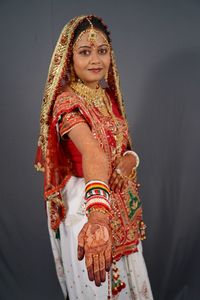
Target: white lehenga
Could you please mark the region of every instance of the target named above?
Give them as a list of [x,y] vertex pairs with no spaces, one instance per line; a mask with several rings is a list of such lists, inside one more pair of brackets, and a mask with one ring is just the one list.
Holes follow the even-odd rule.
[[[55,234],[51,229],[48,221],[49,232],[58,277],[65,299],[68,294],[70,300],[80,299],[81,300],[106,300],[108,293],[108,280],[99,287],[95,286],[94,282],[89,281],[84,259],[82,261],[78,261],[77,256],[77,237],[87,219],[85,215],[83,205],[85,182],[83,178],[79,178],[72,176],[62,191],[62,195],[68,210],[66,219],[60,226],[60,239],[55,239]],[[120,294],[112,299],[125,300],[152,300],[153,298],[146,268],[142,252],[142,245],[140,243],[138,252],[121,258],[117,263],[117,267],[119,268],[121,278],[126,284],[126,288],[121,291]]]

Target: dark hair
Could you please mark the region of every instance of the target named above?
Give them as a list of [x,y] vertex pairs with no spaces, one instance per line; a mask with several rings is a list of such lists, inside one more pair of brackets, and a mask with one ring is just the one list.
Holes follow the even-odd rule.
[[[110,36],[110,32],[107,30],[107,26],[103,23],[102,19],[92,15],[93,16],[88,16],[88,18],[91,22],[93,24],[94,28],[101,30],[105,35],[109,43],[111,42]],[[72,43],[73,44],[76,40],[81,32],[91,27],[91,25],[87,19],[85,18],[77,27],[74,32],[74,35]]]

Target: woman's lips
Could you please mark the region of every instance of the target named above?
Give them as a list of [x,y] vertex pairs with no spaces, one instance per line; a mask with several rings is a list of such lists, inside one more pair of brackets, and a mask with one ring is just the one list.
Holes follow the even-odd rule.
[[103,69],[101,68],[94,68],[92,69],[87,69],[90,71],[94,73],[98,73]]

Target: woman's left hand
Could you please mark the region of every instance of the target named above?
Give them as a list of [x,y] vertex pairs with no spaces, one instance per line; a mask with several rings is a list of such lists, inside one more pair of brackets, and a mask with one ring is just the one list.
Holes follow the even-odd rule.
[[130,175],[132,171],[133,167],[135,167],[136,163],[136,160],[134,156],[130,154],[126,154],[126,155],[121,157],[116,160],[115,165],[115,166],[111,175],[109,182],[110,187],[112,191],[117,192],[122,191],[124,187],[127,183],[128,182],[128,178]]

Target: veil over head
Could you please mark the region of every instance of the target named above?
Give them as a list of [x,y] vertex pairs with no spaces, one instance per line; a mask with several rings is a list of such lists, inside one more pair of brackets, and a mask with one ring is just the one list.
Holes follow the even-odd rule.
[[[70,177],[70,170],[69,161],[65,161],[64,155],[58,144],[58,139],[57,134],[54,129],[56,124],[52,124],[53,116],[52,117],[53,108],[56,98],[62,90],[63,84],[63,80],[67,80],[70,75],[70,67],[72,54],[74,33],[77,27],[87,18],[95,17],[106,27],[101,18],[99,18],[93,15],[82,15],[74,18],[65,25],[61,32],[51,59],[44,91],[44,96],[42,102],[40,122],[40,133],[38,141],[38,145],[35,166],[38,171],[45,171],[45,198],[48,200],[55,199],[55,205],[60,205],[60,190]],[[108,87],[113,93],[118,104],[120,111],[126,120],[125,113],[120,87],[119,76],[115,60],[114,52],[111,47],[111,62],[108,74],[108,80],[107,78]],[[59,211],[64,217],[64,208]]]

